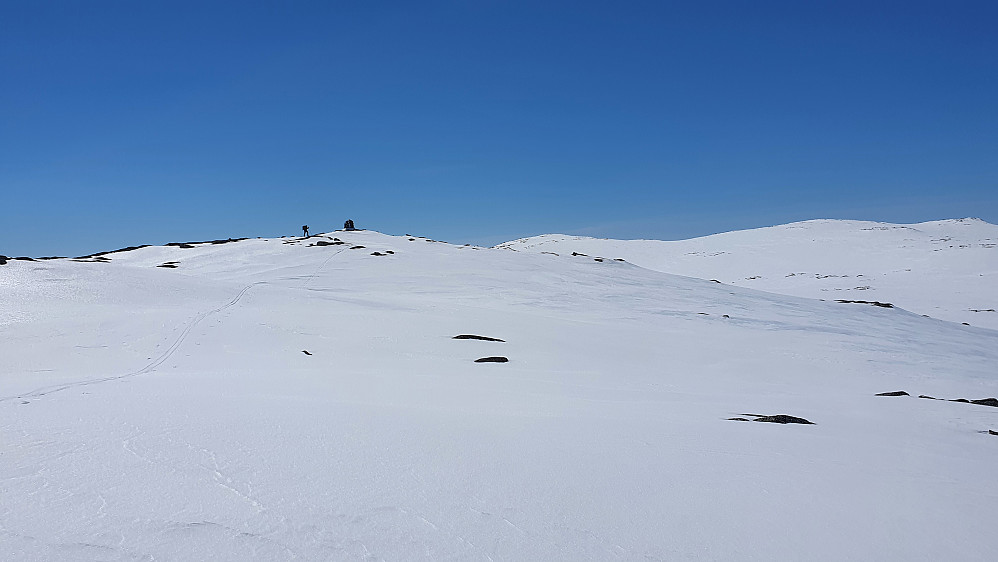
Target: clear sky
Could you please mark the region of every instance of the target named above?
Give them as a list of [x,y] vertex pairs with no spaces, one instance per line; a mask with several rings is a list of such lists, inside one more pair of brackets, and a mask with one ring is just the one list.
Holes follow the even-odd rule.
[[361,227],[483,245],[550,231],[619,238],[680,238],[815,218],[845,218],[906,222],[973,216],[998,224],[998,3],[993,0],[920,2],[608,1],[273,1],[42,1],[0,3],[0,255],[75,255],[139,244],[246,236],[294,235],[306,222],[314,232],[338,228],[349,217]]

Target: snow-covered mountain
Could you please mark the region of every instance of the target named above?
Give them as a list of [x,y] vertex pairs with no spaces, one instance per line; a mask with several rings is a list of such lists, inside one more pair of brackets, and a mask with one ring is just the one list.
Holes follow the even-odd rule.
[[[141,248],[82,259],[12,260],[0,267],[0,560],[977,560],[993,558],[998,437],[998,407],[986,399],[998,396],[998,331],[921,316],[921,311],[802,298],[655,271],[635,255],[576,247],[609,259],[471,247],[363,231],[299,238],[255,239]],[[858,274],[842,256],[809,256],[788,272]],[[789,233],[859,225],[814,222],[777,228]],[[807,419],[814,425],[749,421],[777,415]],[[505,340],[453,339],[462,334]],[[901,389],[912,396],[874,396]],[[508,362],[475,362],[493,356]]]
[[862,300],[892,303],[905,309],[938,318],[998,330],[998,226],[976,219],[957,219],[906,225],[846,220],[814,220],[758,229],[730,232],[681,241],[635,240],[610,240],[554,234],[516,240],[497,246],[511,250],[565,254],[578,253],[624,259],[630,263],[658,271],[715,280],[723,283],[790,295],[830,300]]

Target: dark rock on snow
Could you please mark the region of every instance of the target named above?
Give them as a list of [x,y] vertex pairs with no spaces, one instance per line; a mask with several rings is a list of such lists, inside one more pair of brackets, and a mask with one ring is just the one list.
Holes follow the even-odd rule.
[[841,299],[837,299],[836,302],[841,303],[847,303],[868,304],[879,307],[888,308],[894,308],[894,305],[892,303],[888,303],[876,301],[852,300]]
[[759,422],[765,422],[785,424],[791,423],[798,424],[815,424],[807,419],[786,415],[774,415],[772,416],[764,416],[756,418],[754,421]]
[[509,361],[509,359],[505,357],[497,356],[486,357],[480,358],[475,360],[476,363],[504,363]]
[[497,342],[505,342],[505,340],[489,337],[470,334],[462,334],[453,337],[452,339],[467,340],[477,340]]
[[940,400],[937,398],[926,395],[920,395],[917,397],[923,399]]
[[303,353],[310,356],[312,355],[309,351],[305,350],[302,350],[302,354]]
[[998,399],[994,398],[984,398],[986,399],[973,400],[969,401],[974,404],[983,405],[994,407],[998,407]]
[[910,396],[907,392],[903,391],[895,391],[891,392],[887,392],[881,393],[876,394],[876,396]]
[[147,244],[146,245],[132,246],[110,251],[99,252],[88,255],[78,257],[77,259],[95,258],[101,256],[109,254],[125,252],[131,251],[151,246]]

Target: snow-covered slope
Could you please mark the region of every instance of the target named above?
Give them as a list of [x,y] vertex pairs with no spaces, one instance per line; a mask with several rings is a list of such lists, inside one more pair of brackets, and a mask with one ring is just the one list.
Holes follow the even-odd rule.
[[[998,332],[920,316],[903,310],[791,297],[658,272],[621,262],[459,246],[373,232],[338,232],[319,237],[144,248],[106,255],[108,262],[12,261],[0,267],[0,560],[977,560],[993,558],[998,455],[998,407],[913,397],[978,399],[998,396]],[[816,425],[729,421],[750,414],[798,416]],[[504,342],[451,339],[460,333],[500,338]],[[902,389],[914,396],[878,397],[875,393]],[[475,363],[488,356],[508,357],[508,363]]]
[[998,330],[998,226],[976,219],[955,219],[907,225],[845,220],[814,220],[758,229],[732,232],[681,241],[634,240],[612,240],[560,235],[545,235],[503,243],[500,248],[534,252],[577,253],[621,259],[657,271],[717,280],[727,284],[810,298],[878,301],[892,303],[908,310],[951,321]]

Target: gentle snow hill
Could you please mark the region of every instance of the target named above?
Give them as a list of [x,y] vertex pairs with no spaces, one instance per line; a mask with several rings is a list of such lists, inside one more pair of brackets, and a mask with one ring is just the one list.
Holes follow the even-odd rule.
[[526,238],[500,244],[499,248],[531,252],[576,253],[622,259],[648,269],[706,279],[783,294],[829,300],[857,300],[889,302],[918,314],[998,330],[998,226],[976,219],[954,219],[907,225],[847,220],[812,220],[765,228],[730,232],[681,241],[635,240],[612,240],[554,234]]
[[[794,297],[654,271],[623,262],[470,247],[363,231],[314,236],[140,248],[87,260],[9,261],[0,270],[0,560],[145,560],[989,560],[998,557],[995,542],[998,448],[998,407],[914,397],[922,393],[944,399],[998,397],[998,332],[920,316],[909,311]],[[751,414],[798,416],[816,425],[728,421]],[[460,333],[499,338],[505,342],[451,339]],[[508,357],[509,363],[474,363],[489,356]],[[897,389],[913,396],[879,397],[873,394]]]

